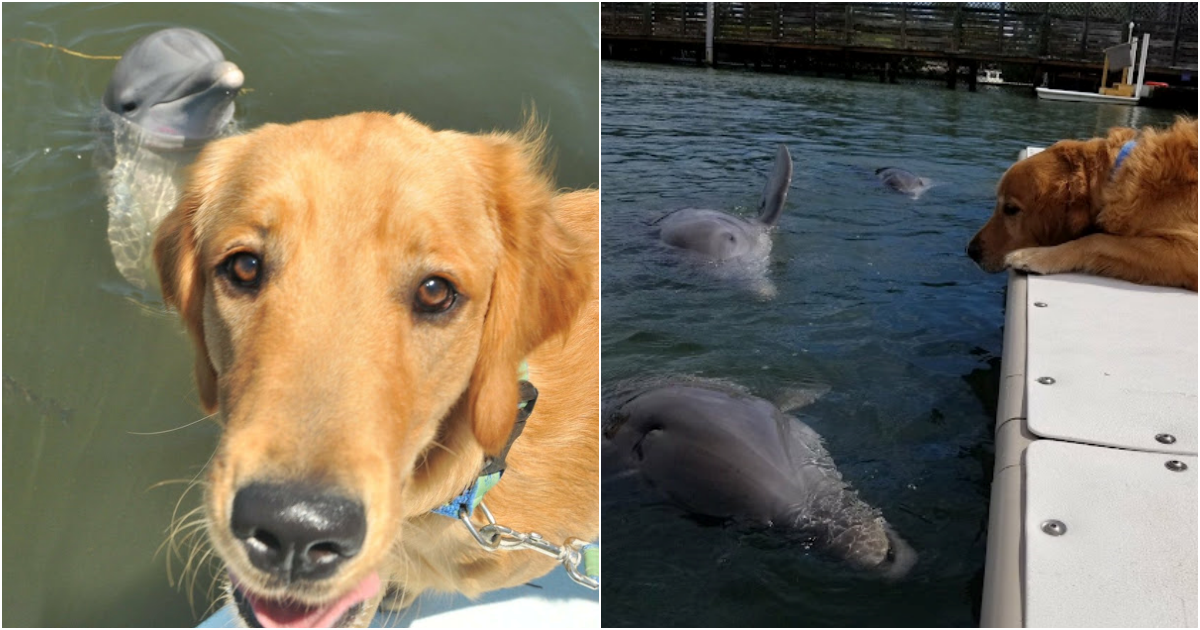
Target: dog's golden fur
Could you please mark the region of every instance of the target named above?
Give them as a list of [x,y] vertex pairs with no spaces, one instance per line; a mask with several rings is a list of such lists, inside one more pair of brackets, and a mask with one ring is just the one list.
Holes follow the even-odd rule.
[[[1007,268],[1042,274],[1077,272],[1106,276],[1141,283],[1197,290],[1197,121],[1183,118],[1166,130],[1145,129],[1140,135],[1132,129],[1113,128],[1106,137],[1084,141],[1064,140],[1010,167],[998,185],[994,215],[973,239],[967,251],[985,271],[994,272]],[[1124,143],[1136,139],[1136,145],[1116,170],[1113,165]]]
[[[165,301],[181,313],[196,349],[195,370],[201,403],[208,411],[219,410],[224,432],[210,466],[205,504],[209,540],[241,585],[258,595],[319,605],[339,597],[374,571],[401,607],[427,589],[475,594],[526,582],[553,569],[554,560],[530,550],[491,554],[477,546],[461,523],[429,512],[463,490],[478,474],[486,454],[495,454],[508,441],[518,406],[518,365],[525,358],[540,397],[523,433],[508,455],[509,471],[485,501],[502,524],[561,543],[571,536],[589,541],[598,535],[598,192],[558,193],[543,169],[542,143],[535,133],[475,135],[432,130],[403,115],[367,113],[283,126],[273,125],[208,145],[192,168],[182,200],[158,230],[155,251]],[[260,481],[315,483],[363,502],[367,524],[363,549],[328,580],[280,585],[253,567],[229,528],[232,498],[241,486]],[[431,274],[451,280],[461,294],[454,309],[438,318],[414,310],[413,291]],[[222,263],[242,251],[261,258],[261,285],[251,292],[232,284]],[[382,591],[352,623],[368,622]]]

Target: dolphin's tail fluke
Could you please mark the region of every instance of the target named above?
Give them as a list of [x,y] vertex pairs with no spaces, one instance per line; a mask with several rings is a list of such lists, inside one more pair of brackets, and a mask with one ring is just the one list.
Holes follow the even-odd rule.
[[788,190],[790,186],[793,168],[791,156],[786,146],[781,143],[777,151],[772,171],[765,186],[760,203],[758,220],[765,225],[774,225],[779,218],[786,203]]

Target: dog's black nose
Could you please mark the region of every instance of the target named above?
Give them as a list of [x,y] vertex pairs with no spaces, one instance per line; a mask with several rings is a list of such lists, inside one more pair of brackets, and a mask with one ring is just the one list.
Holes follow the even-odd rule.
[[977,239],[972,239],[966,250],[967,255],[974,261],[979,262],[981,255],[981,247]]
[[254,483],[239,489],[234,498],[231,519],[232,532],[245,548],[250,561],[256,568],[286,580],[302,579],[319,580],[332,576],[344,561],[356,555],[361,549],[366,534],[366,523],[362,503],[304,485]]

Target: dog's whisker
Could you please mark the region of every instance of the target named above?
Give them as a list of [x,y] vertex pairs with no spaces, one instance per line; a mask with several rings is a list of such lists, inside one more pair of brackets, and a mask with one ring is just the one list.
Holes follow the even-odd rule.
[[220,579],[220,575],[213,575],[210,585],[205,594],[210,603],[201,617],[207,618],[216,613],[223,604],[222,598],[216,597],[216,592]]
[[443,450],[451,456],[458,457],[458,453],[454,450],[443,444],[439,441],[435,440],[431,443],[431,447],[439,448]]
[[[150,489],[175,484],[185,484],[173,508],[165,539],[155,554],[165,551],[168,579],[169,584],[185,593],[192,614],[196,615],[196,597],[201,571],[208,566],[213,577],[203,595],[209,600],[205,615],[212,611],[212,606],[220,601],[213,598],[213,587],[220,575],[215,553],[208,540],[206,533],[207,522],[205,506],[201,504],[185,510],[185,502],[196,487],[206,488],[208,484],[203,475],[211,464],[215,451],[190,479],[175,479],[163,481],[153,485]],[[213,417],[209,415],[182,428]]]
[[197,523],[203,523],[203,506],[197,506],[180,515],[173,513],[171,524],[171,529],[176,530]]
[[211,418],[215,417],[218,413],[213,413],[181,426],[165,430],[150,432],[143,432],[127,431],[126,433],[130,435],[147,436],[161,435],[185,429],[200,423]]
[[177,555],[182,556],[183,549],[194,540],[196,532],[203,530],[198,527],[204,524],[204,519],[186,521],[195,511],[195,509],[177,521],[173,521],[168,530],[166,539],[160,545],[155,554],[166,551],[167,555],[167,561],[168,577],[171,578],[172,568],[171,558]]
[[[200,569],[208,563],[214,552],[207,544],[207,538],[201,535],[204,531],[203,526],[206,522],[201,518],[193,518],[189,520],[182,520],[172,526],[172,530],[165,544],[169,544],[167,557],[168,575],[171,585],[181,591],[185,592],[191,612],[195,615],[195,591]],[[174,575],[174,557],[183,560],[183,564],[179,571],[178,576]],[[194,509],[182,518],[187,519],[196,514],[200,509]]]
[[198,520],[185,525],[181,525],[176,533],[177,535],[182,534],[181,543],[185,543],[191,540],[195,537],[204,533],[204,528],[207,522],[203,520]]
[[[172,538],[172,543],[169,550],[167,563],[169,583],[173,586],[183,588],[188,580],[188,573],[192,560],[197,550],[205,546],[205,537],[197,537],[194,533],[204,531],[200,529],[192,529],[194,530],[182,539]],[[175,576],[175,566],[172,560],[176,558],[183,560],[183,565]]]
[[193,545],[188,555],[184,571],[185,576],[184,581],[189,592],[192,590],[198,577],[199,564],[197,562],[198,557],[203,557],[204,553],[201,549],[201,545]]
[[[186,547],[191,546],[195,548],[204,544],[203,536],[198,542],[195,537],[196,533],[204,531],[203,527],[206,523],[203,505],[196,506],[182,515],[179,513],[185,500],[193,488],[208,485],[200,477],[212,462],[212,454],[192,479],[186,481],[187,485],[174,506],[165,544],[168,551],[166,559],[169,582],[182,588],[188,571],[188,562],[180,571],[178,584],[174,580],[172,558],[176,556],[182,558]],[[154,487],[170,483],[182,482],[186,480],[172,480],[167,482],[161,482]],[[190,588],[188,598],[193,598]]]
[[[404,576],[402,581],[403,587],[407,592],[413,565],[407,562],[403,562],[404,572]],[[421,604],[417,603],[416,611],[407,615],[410,620],[415,618],[419,615]],[[401,619],[406,615],[407,607],[397,610],[397,619]],[[416,602],[415,600],[409,603],[410,606]]]
[[[168,528],[166,543],[177,541],[180,534],[188,530],[204,525],[205,521],[202,514],[203,510],[203,506],[199,506],[182,515],[177,515],[173,514],[171,522]],[[170,544],[171,549],[179,548],[177,544]]]
[[[180,536],[177,536],[177,544],[175,547],[177,551],[196,542],[197,538],[203,537],[205,533],[204,522],[202,521],[198,523],[187,525],[187,531]],[[181,527],[181,532],[184,530]]]
[[[200,578],[200,573],[206,566],[215,580],[218,575],[212,561],[214,557],[214,551],[207,543],[207,538],[201,537],[194,542],[185,567],[183,582],[191,609],[195,614],[195,602],[196,586]],[[205,593],[206,598],[210,600],[210,604],[206,609],[206,616],[214,603],[210,587]]]
[[196,481],[193,479],[180,478],[178,479],[170,479],[157,482],[153,484],[146,489],[148,491],[171,485],[182,484],[186,484],[190,485]]
[[174,586],[177,582],[175,568],[174,558],[183,556],[183,547],[191,542],[191,537],[181,540],[173,535],[164,541],[156,552],[156,555],[165,551],[167,559],[166,562],[169,583]]
[[204,592],[204,596],[210,602],[203,616],[205,619],[212,614],[223,605],[222,598],[218,597],[218,594],[226,573],[220,569],[220,564],[219,560],[215,555],[215,550],[209,547],[200,561],[201,565],[209,568],[209,576],[208,585]]

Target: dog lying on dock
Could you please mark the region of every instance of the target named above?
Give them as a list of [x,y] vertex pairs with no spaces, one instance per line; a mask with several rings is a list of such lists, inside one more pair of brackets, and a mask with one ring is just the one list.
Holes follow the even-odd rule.
[[[364,113],[285,126],[273,125],[210,143],[198,157],[178,205],[157,230],[155,256],[165,301],[179,311],[193,339],[199,398],[208,413],[219,410],[223,433],[207,473],[204,519],[211,547],[228,568],[229,594],[247,627],[365,627],[381,604],[404,608],[425,590],[475,594],[528,582],[579,556],[580,546],[599,534],[598,283],[598,191],[560,192],[545,172],[541,133],[476,135],[431,129],[403,115]],[[489,515],[506,527],[575,554],[485,548],[481,540],[509,545],[508,533],[488,539]]]
[[983,270],[992,273],[1008,268],[1039,274],[1078,272],[1115,278],[1137,283],[1197,290],[1197,121],[1182,118],[1167,130],[1113,128],[1106,137],[1084,141],[1064,140],[1011,166],[999,182],[994,214],[971,241],[966,252]]

